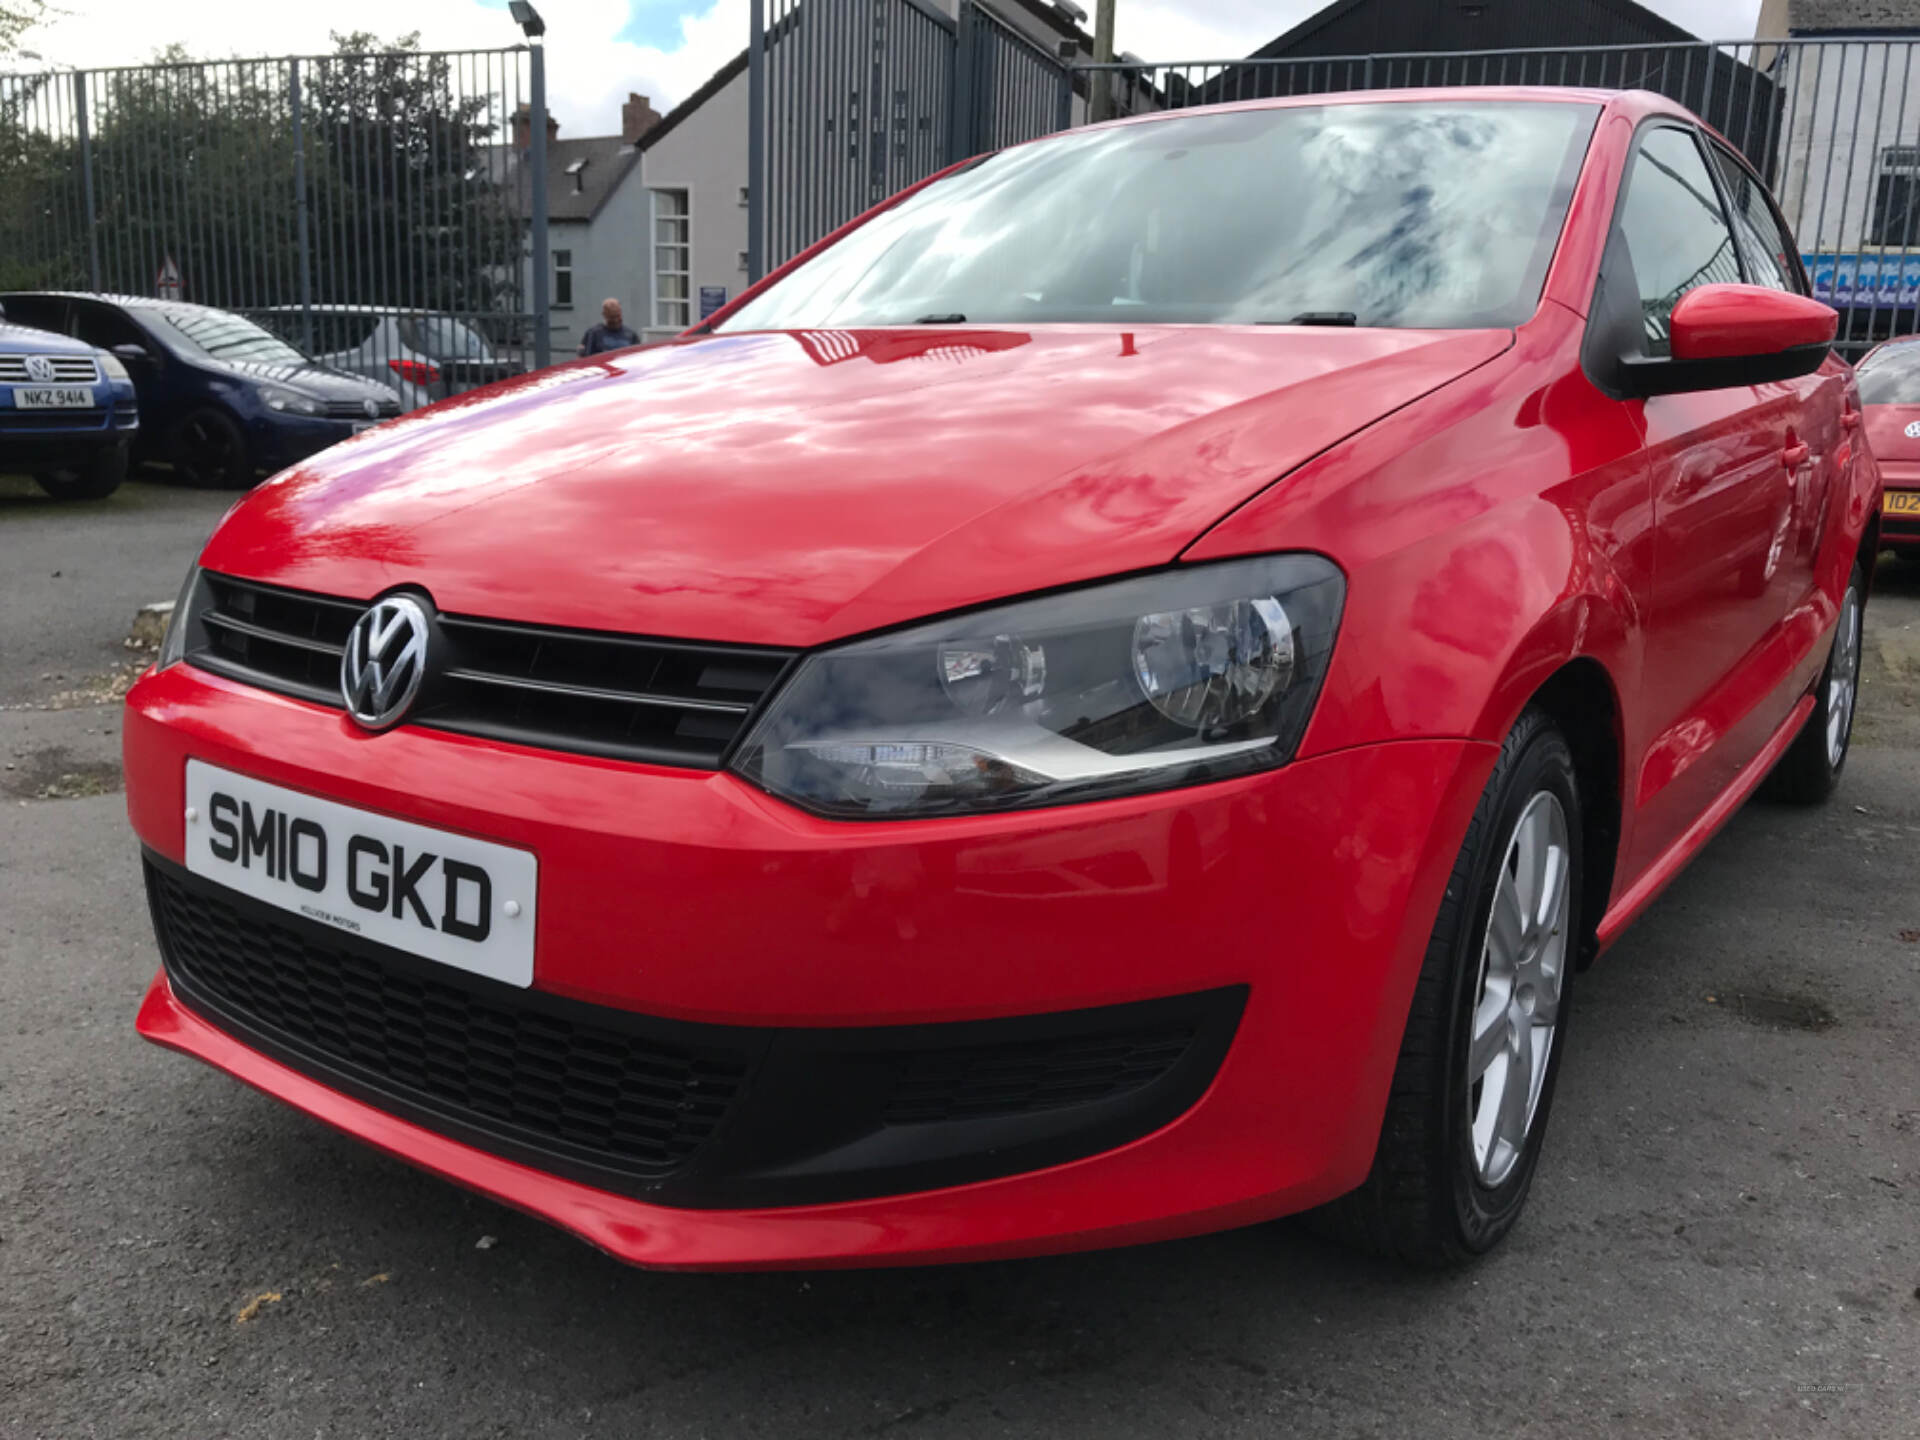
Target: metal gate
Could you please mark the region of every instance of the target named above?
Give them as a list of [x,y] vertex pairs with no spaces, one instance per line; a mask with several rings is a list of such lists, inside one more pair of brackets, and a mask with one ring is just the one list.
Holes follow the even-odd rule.
[[1299,57],[1075,66],[1075,84],[1111,87],[1116,115],[1285,95],[1457,85],[1538,85],[1650,90],[1667,95],[1698,113],[1743,151],[1769,183],[1795,233],[1817,297],[1841,310],[1840,348],[1855,358],[1883,338],[1920,332],[1920,41],[1870,36],[1855,40],[1777,40],[1470,52]]
[[540,274],[526,263],[529,235],[545,238],[546,187],[534,173],[545,150],[523,142],[545,126],[538,112],[539,50],[428,52],[413,51],[177,64],[0,76],[0,288],[156,294],[240,312],[265,324],[311,355],[344,357],[389,383],[435,377],[407,392],[437,394],[458,387],[453,376],[545,363]]
[[952,16],[928,0],[753,0],[749,56],[749,273],[754,280],[888,196],[967,156],[1067,127],[1071,77],[1062,65],[972,0],[956,0]]

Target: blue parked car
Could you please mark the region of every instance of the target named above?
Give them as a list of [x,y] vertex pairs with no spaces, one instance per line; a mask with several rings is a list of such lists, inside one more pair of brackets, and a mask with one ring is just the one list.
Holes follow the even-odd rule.
[[121,360],[78,340],[8,321],[0,311],[0,472],[29,472],[45,492],[60,499],[99,499],[114,492],[126,475],[130,441],[139,427],[134,387]]
[[130,372],[144,420],[134,459],[164,460],[192,484],[240,488],[402,412],[398,395],[386,385],[319,366],[285,341],[240,315],[200,305],[136,296],[18,292],[0,295],[0,302],[16,320],[71,336],[113,354]]

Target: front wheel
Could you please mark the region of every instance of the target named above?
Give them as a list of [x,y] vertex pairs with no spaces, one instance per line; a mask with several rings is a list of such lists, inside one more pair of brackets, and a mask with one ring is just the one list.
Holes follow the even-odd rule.
[[99,450],[78,467],[37,472],[33,478],[45,493],[57,500],[92,500],[106,498],[119,488],[127,473],[128,457],[126,446],[117,444]]
[[1524,1206],[1539,1154],[1565,1041],[1569,979],[1581,924],[1581,809],[1572,752],[1548,714],[1530,708],[1506,740],[1452,872],[1415,992],[1372,1169],[1361,1187],[1314,1215],[1320,1229],[1360,1248],[1424,1266],[1454,1265],[1488,1251],[1512,1228]]
[[1841,603],[1832,649],[1815,690],[1815,704],[1802,731],[1768,777],[1766,797],[1794,804],[1815,804],[1827,800],[1836,789],[1850,749],[1861,672],[1865,571],[1856,561]]
[[194,486],[243,489],[252,483],[253,473],[240,427],[223,411],[207,408],[190,413],[175,425],[169,437],[168,456],[176,472]]

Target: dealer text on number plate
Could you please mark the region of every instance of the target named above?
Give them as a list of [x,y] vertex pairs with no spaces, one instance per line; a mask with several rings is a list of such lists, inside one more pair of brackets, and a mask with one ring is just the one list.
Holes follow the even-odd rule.
[[186,778],[186,858],[188,871],[310,920],[462,970],[522,987],[532,984],[538,863],[533,853],[349,807],[189,759]]

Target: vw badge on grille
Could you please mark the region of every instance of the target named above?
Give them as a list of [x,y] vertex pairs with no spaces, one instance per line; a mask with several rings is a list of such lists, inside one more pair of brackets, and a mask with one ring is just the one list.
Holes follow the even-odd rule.
[[379,411],[378,403],[373,398],[368,398],[363,401],[363,410],[368,418],[377,418]]
[[422,605],[408,596],[397,595],[378,601],[358,619],[350,633],[342,660],[341,690],[349,715],[365,729],[381,730],[400,722],[415,701],[425,676],[429,633],[428,617]]
[[55,366],[49,358],[39,355],[28,355],[24,361],[28,379],[38,382],[52,382],[56,377]]

